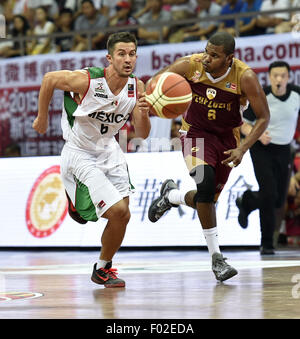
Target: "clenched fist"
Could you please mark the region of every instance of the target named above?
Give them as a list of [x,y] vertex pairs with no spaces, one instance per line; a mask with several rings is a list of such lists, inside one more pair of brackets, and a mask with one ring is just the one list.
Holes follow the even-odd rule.
[[38,133],[42,134],[46,133],[48,126],[48,119],[44,119],[37,117],[34,121],[32,126]]

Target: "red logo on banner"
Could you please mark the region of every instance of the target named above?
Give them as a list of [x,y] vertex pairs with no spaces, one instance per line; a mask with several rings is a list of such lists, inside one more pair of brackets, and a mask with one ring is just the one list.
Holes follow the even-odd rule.
[[1,292],[0,295],[0,302],[3,301],[10,301],[24,299],[30,299],[37,298],[42,296],[44,295],[40,293],[30,292]]
[[60,175],[60,166],[56,165],[44,171],[37,179],[32,188],[27,201],[26,210],[26,222],[28,229],[33,236],[40,238],[46,237],[52,235],[59,227],[63,221],[67,213],[68,205],[64,187]]

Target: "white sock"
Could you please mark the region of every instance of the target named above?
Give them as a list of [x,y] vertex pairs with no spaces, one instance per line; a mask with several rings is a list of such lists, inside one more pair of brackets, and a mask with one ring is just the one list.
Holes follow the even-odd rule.
[[97,268],[97,270],[101,268],[104,268],[109,261],[101,260],[99,259],[97,262],[96,270]]
[[221,253],[220,250],[218,240],[218,236],[217,227],[212,227],[214,228],[204,229],[203,228],[203,233],[205,237],[209,253],[212,257],[212,254],[216,252]]
[[186,205],[185,199],[184,199],[186,192],[183,192],[177,189],[173,189],[169,192],[168,197],[168,201],[169,199],[170,203],[178,205],[183,204],[181,205]]

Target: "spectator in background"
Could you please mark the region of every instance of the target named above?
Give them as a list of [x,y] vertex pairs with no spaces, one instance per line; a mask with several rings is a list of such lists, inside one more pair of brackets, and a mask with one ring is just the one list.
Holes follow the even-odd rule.
[[[291,145],[297,125],[298,118],[300,110],[300,87],[288,84],[290,67],[286,62],[280,61],[276,61],[269,65],[269,77],[271,85],[264,88],[267,99],[270,112],[270,121],[267,129],[250,149],[250,153],[252,160],[255,174],[259,187],[259,191],[255,192],[248,190],[240,197],[235,200],[239,210],[238,220],[242,228],[248,227],[248,216],[254,209],[259,209],[261,232],[261,254],[274,254],[274,235],[276,224],[280,224],[277,213],[283,207],[285,203],[290,173],[291,153]],[[244,113],[244,123],[241,127],[242,134],[247,135],[251,132],[255,118],[250,106]]]
[[[13,27],[11,31],[8,35],[8,38],[12,38],[28,36],[30,33],[30,28],[27,20],[24,16],[20,15],[16,15],[13,19]],[[20,56],[22,55],[21,44],[19,41],[14,41],[3,50],[1,50],[0,55],[4,57],[13,57]],[[26,53],[26,42],[24,41],[23,51],[25,55]]]
[[195,11],[197,7],[197,3],[196,0],[163,0],[163,5],[168,6],[170,6],[170,11],[172,16],[172,20],[180,20],[195,17]]
[[48,19],[47,12],[44,7],[40,7],[36,9],[35,14],[36,25],[33,27],[32,35],[36,37],[32,42],[27,44],[27,54],[32,55],[40,54],[55,53],[56,51],[55,45],[50,37],[37,37],[40,35],[46,34],[50,34],[54,32],[56,28],[54,23]]
[[[151,10],[138,19],[138,23],[142,25],[148,23],[169,22],[171,19],[171,13],[162,9],[163,4],[163,0],[147,0],[147,5]],[[138,36],[140,44],[143,45],[154,44],[159,43],[160,39],[160,27],[140,27],[138,30]],[[165,25],[162,29],[162,37],[164,41],[167,37],[169,32],[169,27]]]
[[[288,12],[285,12],[281,13],[277,13],[266,15],[265,14],[261,14],[257,19],[257,26],[262,28],[265,29],[265,33],[270,34],[274,33],[276,29],[276,27],[284,22],[289,20],[290,17]],[[261,12],[265,11],[276,10],[288,9],[290,5],[289,0],[264,0],[261,6]]]
[[44,8],[46,12],[48,17],[55,20],[58,16],[59,12],[58,7],[56,0],[26,0],[25,13],[25,15],[31,27],[34,27],[35,23],[34,21],[35,19],[35,14],[37,9],[42,7]]
[[[58,28],[57,32],[64,33],[72,33],[73,31],[73,14],[72,10],[68,8],[65,8],[61,10],[61,11],[57,22]],[[57,37],[55,40],[57,52],[62,52],[71,51],[73,47],[74,39],[73,40],[73,35],[68,35],[70,36]]]
[[[240,13],[243,5],[243,1],[241,0],[228,0],[225,5],[223,5],[222,9],[220,14],[223,15],[233,14]],[[220,23],[219,27],[219,31],[225,31],[230,34],[234,36],[236,35],[235,24],[235,20],[231,19],[227,19],[229,20],[224,20]]]
[[183,41],[188,41],[207,40],[218,28],[219,23],[216,21],[202,21],[202,19],[211,16],[216,16],[220,15],[221,10],[221,6],[216,3],[209,0],[197,0],[198,5],[197,12],[197,18],[199,18],[199,22],[190,27],[183,28],[184,33],[183,37]]
[[[247,17],[241,18],[239,29],[239,32],[240,36],[249,36],[263,34],[264,30],[258,27],[257,24],[257,20],[256,16],[252,16],[254,17]],[[260,11],[262,0],[245,0],[242,7],[241,12],[242,13],[255,12]]]
[[[82,8],[82,13],[75,21],[75,30],[78,34],[81,31],[85,31],[99,29],[99,33],[93,35],[91,41],[92,39],[92,49],[100,49],[104,48],[103,41],[105,37],[105,33],[102,33],[102,29],[108,27],[108,20],[105,16],[100,14],[96,9],[92,1],[90,0],[83,0],[81,10]],[[75,51],[83,51],[88,49],[88,39],[87,35],[76,34],[75,39],[75,47],[72,49]]]
[[20,146],[16,143],[12,143],[5,148],[4,152],[3,157],[20,157],[21,155],[21,150]]
[[[277,34],[281,33],[290,32],[293,30],[294,26],[298,25],[295,30],[299,33],[299,28],[300,17],[300,13],[298,12],[293,12],[289,13],[290,17],[290,21],[284,21],[275,27],[275,33]],[[290,7],[293,8],[300,8],[300,0],[290,0]]]
[[295,175],[291,177],[290,183],[289,187],[285,213],[285,234],[284,234],[287,239],[287,244],[296,244],[300,247],[300,172],[298,171]]
[[[131,11],[131,6],[130,2],[126,1],[119,1],[116,6],[116,13],[111,19],[110,17],[109,24],[111,26],[128,26],[137,24],[139,22],[132,16]],[[131,31],[132,34],[133,32],[136,36],[136,31]]]
[[101,14],[106,16],[108,19],[109,20],[113,17],[114,17],[117,12],[116,5],[117,7],[117,3],[121,0],[102,0],[102,5],[100,11]]
[[[132,12],[135,18],[137,18],[137,16],[136,15],[143,10],[146,6],[146,0],[131,0],[132,10]],[[142,13],[143,14],[146,12]]]

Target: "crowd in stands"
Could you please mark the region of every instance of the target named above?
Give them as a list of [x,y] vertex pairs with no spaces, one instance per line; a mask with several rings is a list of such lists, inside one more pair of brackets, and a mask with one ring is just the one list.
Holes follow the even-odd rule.
[[[105,49],[107,30],[111,27],[126,26],[129,31],[131,25],[136,25],[131,30],[137,35],[140,45],[155,44],[161,42],[179,42],[205,40],[218,30],[224,30],[235,36],[245,36],[269,33],[279,33],[291,31],[298,22],[293,19],[293,13],[284,12],[274,14],[243,17],[236,23],[234,19],[206,21],[202,18],[239,13],[245,13],[258,11],[279,10],[300,7],[300,0],[0,0],[0,14],[5,15],[7,37],[13,38],[27,36],[33,38],[25,42],[24,52],[22,54],[20,41],[0,41],[0,58],[13,57],[24,54],[30,55],[71,51],[81,51],[93,49]],[[178,20],[191,18],[199,19],[195,24],[176,26]],[[98,29],[98,33],[93,34],[90,41],[84,32]],[[49,35],[53,33],[64,33],[53,39],[49,37],[39,37],[39,35]],[[148,27],[142,26],[136,29],[137,25],[146,25],[152,24]]]

